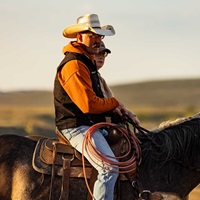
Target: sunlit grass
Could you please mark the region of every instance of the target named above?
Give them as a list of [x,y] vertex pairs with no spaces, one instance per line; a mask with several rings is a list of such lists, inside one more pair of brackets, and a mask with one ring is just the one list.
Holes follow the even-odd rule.
[[34,131],[35,127],[40,127],[40,128],[53,130],[55,129],[54,116],[54,111],[53,107],[47,107],[29,106],[31,107],[23,106],[13,106],[15,105],[7,106],[1,106],[0,104],[0,114],[1,112],[0,119],[0,127],[14,127],[23,128],[27,134],[34,134]]

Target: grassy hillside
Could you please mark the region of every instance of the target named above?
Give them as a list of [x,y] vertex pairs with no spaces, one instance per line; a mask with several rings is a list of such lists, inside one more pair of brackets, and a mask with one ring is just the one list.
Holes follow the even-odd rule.
[[122,100],[125,104],[129,105],[144,106],[142,105],[149,106],[160,106],[158,107],[167,106],[165,107],[172,106],[200,106],[200,79],[188,80],[182,80],[160,81],[155,81],[139,83],[133,84],[121,85],[113,87],[112,88],[116,96]]
[[158,126],[162,122],[166,120],[173,119],[180,117],[191,115],[200,111],[200,88],[199,90],[200,79],[183,79],[185,80],[152,81],[133,84],[122,85],[111,87],[116,97],[128,107],[132,110],[136,112],[139,116],[143,125],[152,128]]
[[54,122],[54,116],[53,97],[52,92],[48,91],[22,91],[18,92],[14,92],[0,93],[0,134],[9,133],[16,133],[22,135],[33,134],[37,134],[49,136],[55,135],[54,134],[55,127]]
[[[115,94],[116,98],[122,102],[130,109],[137,113],[141,121],[141,125],[148,129],[155,128],[163,121],[176,118],[195,114],[200,111],[200,91],[199,87],[200,83],[200,79],[195,79],[193,80],[181,80],[159,81],[155,81],[123,85],[111,87]],[[54,112],[52,91],[21,91],[15,92],[0,93],[0,134],[16,132],[23,135],[28,134],[36,134],[53,135],[55,127],[54,122]]]

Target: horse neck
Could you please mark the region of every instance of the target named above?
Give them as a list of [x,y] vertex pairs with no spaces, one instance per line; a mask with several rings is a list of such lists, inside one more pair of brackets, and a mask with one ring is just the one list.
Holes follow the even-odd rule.
[[200,172],[198,171],[192,170],[177,163],[173,162],[167,163],[163,166],[159,168],[159,164],[154,162],[154,164],[149,167],[144,166],[142,162],[139,172],[139,176],[138,183],[140,190],[148,190],[152,192],[160,191],[168,193],[172,193],[176,194],[182,198],[185,198],[200,182]]

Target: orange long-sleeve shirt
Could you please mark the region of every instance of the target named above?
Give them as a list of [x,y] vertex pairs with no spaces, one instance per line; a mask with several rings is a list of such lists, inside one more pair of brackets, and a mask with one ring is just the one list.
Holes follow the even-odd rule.
[[[93,90],[92,86],[92,82],[90,77],[90,73],[89,69],[85,66],[85,64],[78,60],[72,60],[68,62],[63,66],[63,68],[58,73],[58,78],[61,84],[64,89],[68,94],[71,99],[79,108],[83,113],[98,114],[99,114],[110,111],[116,108],[119,104],[119,103],[114,97],[108,98],[101,98],[97,96]],[[72,42],[63,48],[63,53],[68,52],[72,52],[84,54],[87,56],[94,62],[94,57],[86,53],[81,46],[81,45],[76,42]]]

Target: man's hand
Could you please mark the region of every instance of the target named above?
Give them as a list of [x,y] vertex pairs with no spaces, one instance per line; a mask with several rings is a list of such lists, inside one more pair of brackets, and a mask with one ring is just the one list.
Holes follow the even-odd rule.
[[122,115],[125,114],[137,125],[139,125],[140,122],[136,115],[137,114],[135,114],[129,110],[125,108],[126,107],[122,104],[120,102],[118,107],[114,109],[114,113],[115,111],[120,117],[124,116]]
[[126,109],[123,104],[119,103],[119,106],[114,109],[115,114],[116,112],[121,118],[123,115],[124,114],[128,114]]

